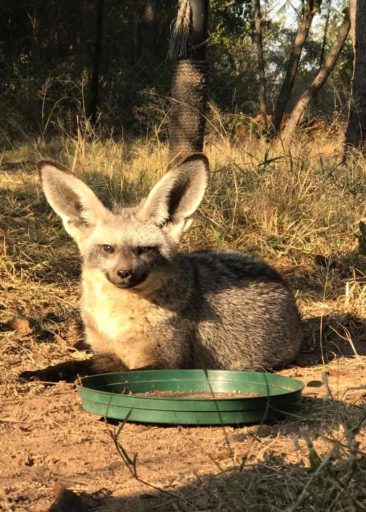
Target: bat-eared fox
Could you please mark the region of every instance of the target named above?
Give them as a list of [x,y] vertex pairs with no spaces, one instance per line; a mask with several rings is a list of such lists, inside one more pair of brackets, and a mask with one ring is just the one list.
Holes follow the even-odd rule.
[[[204,251],[178,253],[178,244],[181,236],[191,225],[193,215],[203,199],[209,180],[209,167],[207,159],[203,154],[193,154],[163,176],[144,199],[135,207],[108,209],[86,184],[54,162],[42,161],[39,166],[43,190],[50,205],[61,218],[65,229],[78,245],[82,258],[82,288],[81,313],[85,328],[86,341],[96,356],[86,363],[86,373],[135,369],[197,368],[237,370],[268,370],[285,365],[296,357],[302,341],[301,322],[294,298],[279,274],[265,263],[238,252]],[[46,370],[25,374],[51,379],[55,377]],[[53,367],[63,378],[63,365]]]

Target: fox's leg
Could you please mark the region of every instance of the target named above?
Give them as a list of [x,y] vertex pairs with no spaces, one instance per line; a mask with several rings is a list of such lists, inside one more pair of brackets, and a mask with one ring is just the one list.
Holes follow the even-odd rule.
[[106,343],[100,338],[94,329],[86,327],[86,337],[88,343],[94,351],[93,357],[89,359],[80,361],[71,360],[39,370],[22,372],[19,376],[20,379],[27,380],[35,380],[49,382],[56,382],[62,380],[72,382],[79,376],[92,375],[92,374],[122,371],[127,369],[120,359],[111,352],[102,352],[103,348],[107,349]]
[[[97,355],[101,353],[106,360],[109,354],[115,360],[115,364],[119,363],[120,367],[118,371],[122,371],[121,366],[131,370],[148,369],[159,369],[173,367],[164,360],[164,355],[155,344],[156,334],[149,331],[144,333],[142,330],[126,335],[123,339],[111,341],[100,335],[97,329],[96,330],[90,321],[85,321],[85,328],[86,340],[91,349]],[[100,372],[114,371],[101,368]],[[105,366],[109,367],[107,361]],[[98,364],[99,368],[102,365]]]
[[124,355],[123,359],[125,363],[129,370],[155,369],[159,369],[170,368],[161,358],[156,356],[153,352],[149,346],[141,346],[137,347],[135,346],[128,355]]
[[33,380],[47,382],[67,381],[72,382],[79,376],[87,375],[91,373],[91,360],[87,360],[83,361],[68,361],[47,367],[43,369],[32,371],[24,371],[18,377],[23,380]]
[[22,372],[19,376],[20,379],[25,380],[34,380],[48,382],[52,382],[63,381],[72,382],[79,377],[100,373],[114,372],[125,370],[120,360],[115,358],[109,354],[95,354],[92,358],[81,361],[68,361],[39,370]]

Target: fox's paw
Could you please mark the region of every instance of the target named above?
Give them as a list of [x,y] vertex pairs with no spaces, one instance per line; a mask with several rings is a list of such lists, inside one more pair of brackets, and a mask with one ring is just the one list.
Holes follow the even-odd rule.
[[64,380],[62,372],[58,372],[50,371],[51,369],[47,368],[42,370],[30,371],[25,371],[19,374],[18,379],[25,381],[33,381],[54,382]]
[[18,378],[24,381],[31,381],[54,382],[62,381],[73,382],[79,376],[90,374],[90,364],[88,360],[84,361],[69,361],[48,367],[44,369],[32,371],[25,371],[20,374]]

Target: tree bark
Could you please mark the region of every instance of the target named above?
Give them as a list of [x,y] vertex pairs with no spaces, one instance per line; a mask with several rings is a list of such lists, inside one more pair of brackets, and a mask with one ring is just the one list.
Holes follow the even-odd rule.
[[352,84],[352,96],[348,124],[345,136],[345,149],[352,147],[360,149],[366,153],[366,0],[351,0],[350,4],[351,14],[351,30],[353,38],[354,58],[354,64]]
[[327,0],[326,11],[326,15],[324,28],[322,44],[319,59],[319,65],[320,69],[322,67],[324,63],[325,51],[327,43],[327,40],[329,27],[331,12],[331,0]]
[[205,59],[206,49],[209,0],[189,0],[189,6],[191,10],[191,20],[189,30],[189,36],[185,53],[179,55],[172,78],[170,119],[169,120],[169,167],[173,167],[177,161],[194,152],[201,152],[203,148],[207,94],[207,87],[208,67]]
[[337,38],[331,48],[322,68],[320,70],[308,88],[302,93],[295,106],[282,132],[282,140],[286,141],[286,140],[290,139],[302,119],[305,112],[309,105],[326,81],[329,75],[333,69],[344,45],[346,39],[350,30],[350,21],[349,12],[348,9],[339,30]]
[[273,122],[275,133],[279,132],[283,115],[291,94],[297,73],[302,50],[304,44],[307,39],[316,9],[320,8],[321,2],[323,0],[304,0],[303,5],[302,14],[299,19],[297,32],[290,55],[285,78],[282,84],[275,107]]
[[267,110],[266,87],[265,66],[263,46],[263,37],[262,24],[261,7],[260,0],[254,0],[254,13],[255,35],[255,41],[257,54],[258,66],[258,76],[259,80],[258,89],[258,96],[261,119],[262,119],[262,127],[266,132],[268,127],[267,122]]

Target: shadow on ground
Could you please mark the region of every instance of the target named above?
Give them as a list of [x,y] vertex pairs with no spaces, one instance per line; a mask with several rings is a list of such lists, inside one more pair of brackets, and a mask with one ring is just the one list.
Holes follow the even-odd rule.
[[306,367],[319,364],[326,364],[338,357],[354,358],[358,356],[366,355],[366,321],[356,315],[334,311],[327,315],[308,318],[303,321],[305,340],[302,349],[295,364],[302,367]]
[[264,464],[256,464],[237,470],[222,471],[218,476],[207,475],[193,479],[183,485],[178,485],[161,491],[147,487],[145,492],[126,497],[113,497],[104,492],[98,492],[94,494],[77,494],[64,488],[58,495],[49,512],[161,512],[179,511],[184,512],[202,511],[229,512],[249,511],[258,512],[284,511],[345,510],[363,510],[366,505],[366,494],[363,482],[366,476],[366,456],[359,457],[357,466],[353,464],[355,455],[349,454],[341,461],[334,462],[333,451],[322,458],[313,452],[310,467],[306,468],[300,464],[284,464],[282,456],[269,455]]

